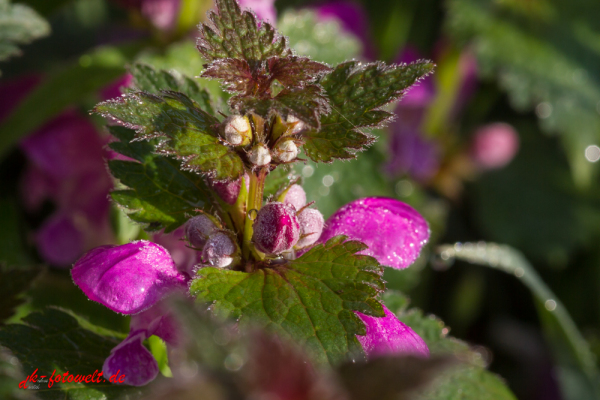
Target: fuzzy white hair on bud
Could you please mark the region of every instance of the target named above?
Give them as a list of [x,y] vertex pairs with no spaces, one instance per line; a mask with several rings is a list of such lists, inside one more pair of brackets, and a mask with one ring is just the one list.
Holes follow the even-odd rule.
[[271,155],[267,146],[263,144],[258,144],[252,148],[248,155],[251,163],[256,166],[263,166],[269,164],[271,161]]
[[296,244],[296,248],[300,249],[314,244],[320,237],[322,233],[324,225],[324,219],[322,214],[318,210],[310,208],[304,208],[297,216],[300,227],[300,238]]
[[225,139],[230,143],[237,146],[239,145],[243,146],[248,145],[251,141],[252,137],[252,133],[250,123],[248,118],[240,115],[232,115],[225,120],[223,130]]
[[286,122],[289,123],[295,123],[294,127],[290,133],[291,134],[293,135],[298,133],[305,129],[306,125],[305,123],[296,117],[290,114],[287,115]]
[[298,152],[298,148],[293,140],[289,140],[284,140],[279,142],[275,147],[273,152],[275,159],[281,162],[290,162],[297,158]]

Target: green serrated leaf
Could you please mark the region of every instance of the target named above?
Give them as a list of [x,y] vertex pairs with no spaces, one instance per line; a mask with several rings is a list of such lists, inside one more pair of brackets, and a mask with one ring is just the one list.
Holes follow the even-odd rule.
[[[111,350],[120,342],[122,338],[99,334],[89,329],[92,325],[87,322],[88,328],[82,326],[76,317],[60,309],[49,308],[41,312],[32,313],[23,319],[24,324],[11,324],[0,328],[0,344],[10,349],[20,362],[26,375],[30,374],[37,369],[37,374],[50,377],[55,369],[57,375],[67,372],[75,376],[93,374],[96,370],[101,371],[104,362]],[[54,383],[50,389],[47,383],[40,383],[40,388],[34,392],[39,398],[46,399],[88,400],[103,398],[117,398],[121,396],[138,396],[143,393],[141,389],[124,386],[112,385],[107,378],[105,382],[97,383],[61,383]]]
[[183,93],[171,91],[163,91],[159,94],[153,94],[145,92],[129,93],[123,97],[98,104],[95,108],[94,112],[117,120],[129,127],[135,129],[140,138],[161,137],[157,144],[157,150],[162,153],[172,155],[181,160],[181,167],[186,170],[196,171],[212,177],[217,180],[229,180],[236,179],[244,174],[244,165],[241,159],[233,149],[222,143],[215,129],[220,122],[214,117],[202,110],[198,104]]
[[22,54],[17,45],[27,44],[34,40],[47,35],[50,33],[50,25],[32,9],[27,6],[19,4],[10,5],[9,0],[0,0],[0,62],[14,56]]
[[432,72],[434,64],[426,62],[418,62],[407,65],[386,65],[380,62],[365,64],[354,61],[350,61],[338,65],[331,74],[324,77],[320,82],[328,98],[332,111],[321,118],[321,129],[306,132],[304,150],[314,162],[330,162],[336,159],[351,159],[355,157],[354,153],[373,143],[374,138],[359,129],[380,127],[394,116],[380,109],[384,105],[400,98],[408,88],[420,79]]
[[242,12],[236,0],[216,0],[218,13],[209,12],[208,17],[213,26],[202,24],[200,28],[201,37],[198,43],[198,49],[205,59],[210,62],[218,59],[227,58],[245,59],[253,67],[259,62],[275,56],[284,56],[291,55],[291,51],[287,46],[287,40],[277,34],[272,25],[263,21],[259,29],[255,16],[250,12],[246,11]]
[[129,69],[134,79],[134,85],[137,90],[157,94],[164,90],[169,90],[183,93],[198,104],[202,110],[211,115],[215,115],[210,96],[207,90],[202,88],[190,77],[180,74],[163,70],[157,70],[151,66],[140,63],[135,63]]
[[132,141],[135,136],[134,131],[123,127],[113,126],[108,129],[120,141],[109,144],[112,149],[126,156],[134,159],[139,162],[116,160],[109,161],[108,165],[111,172],[127,189],[113,191],[111,197],[128,211],[128,216],[134,221],[149,225],[149,229],[156,230],[164,229],[168,233],[185,223],[194,210],[208,207],[210,200],[210,193],[203,178],[196,174],[180,170],[178,161],[154,153],[154,146],[150,142]]
[[355,335],[365,334],[365,327],[353,311],[359,311],[369,315],[384,316],[383,309],[375,297],[385,288],[381,278],[382,268],[374,258],[355,254],[366,247],[361,243],[353,241],[344,242],[345,236],[336,236],[323,245],[316,246],[301,257],[286,264],[269,266],[250,273],[212,268],[200,269],[190,288],[191,294],[198,297],[198,301],[215,303],[210,307],[217,315],[239,319],[241,325],[258,325],[269,329],[306,347],[316,361],[336,364],[362,350]]

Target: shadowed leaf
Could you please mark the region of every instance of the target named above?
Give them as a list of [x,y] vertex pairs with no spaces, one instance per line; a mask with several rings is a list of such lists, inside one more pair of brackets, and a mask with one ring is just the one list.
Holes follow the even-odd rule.
[[200,269],[190,288],[191,294],[198,297],[198,301],[214,303],[211,308],[217,315],[238,319],[242,326],[260,326],[272,331],[305,347],[317,362],[335,364],[363,353],[355,334],[366,334],[364,325],[353,311],[359,311],[368,315],[383,316],[383,308],[375,298],[385,286],[381,278],[382,268],[373,257],[355,254],[365,248],[362,243],[350,241],[344,243],[345,236],[338,236],[321,245],[316,246],[301,257],[286,264],[269,266],[250,273],[212,268]]

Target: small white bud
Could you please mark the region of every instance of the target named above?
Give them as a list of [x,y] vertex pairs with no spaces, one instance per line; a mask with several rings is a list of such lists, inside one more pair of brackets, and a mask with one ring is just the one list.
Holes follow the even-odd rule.
[[252,137],[252,133],[250,123],[248,118],[240,115],[232,115],[225,120],[223,127],[224,136],[227,141],[233,145],[240,146],[244,146],[248,145],[251,141]]
[[275,159],[281,162],[288,162],[293,161],[297,157],[298,153],[298,149],[296,145],[293,140],[284,140],[278,142],[273,151]]
[[266,145],[262,144],[257,144],[259,145],[254,146],[249,153],[249,158],[252,164],[256,166],[263,166],[269,164],[271,161],[271,156],[269,150]]
[[300,120],[296,117],[290,114],[289,114],[286,119],[287,124],[288,123],[296,123],[293,128],[290,134],[296,134],[300,132],[305,129],[306,125],[303,121]]

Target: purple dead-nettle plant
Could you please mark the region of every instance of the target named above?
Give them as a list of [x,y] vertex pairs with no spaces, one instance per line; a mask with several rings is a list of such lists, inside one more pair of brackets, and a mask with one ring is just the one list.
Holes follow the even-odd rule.
[[375,139],[364,130],[382,126],[394,117],[381,107],[400,98],[409,87],[432,71],[433,65],[425,61],[395,65],[349,61],[333,67],[296,55],[268,21],[257,22],[254,13],[241,10],[236,0],[216,0],[217,11],[209,12],[209,22],[201,26],[198,49],[206,62],[202,78],[218,79],[231,95],[227,109],[217,109],[206,90],[194,80],[135,63],[131,68],[133,83],[123,96],[98,104],[93,111],[117,122],[108,128],[117,139],[110,147],[129,159],[108,161],[110,170],[121,186],[111,197],[148,232],[160,231],[163,238],[179,232],[189,251],[196,253],[192,269],[186,256],[184,262],[175,262],[163,245],[143,240],[120,246],[97,247],[80,259],[72,270],[73,279],[87,296],[116,312],[132,316],[130,335],[111,353],[104,366],[105,374],[120,369],[129,385],[143,385],[156,377],[159,367],[142,342],[153,334],[160,337],[170,346],[178,346],[178,330],[163,299],[175,293],[186,292],[193,301],[206,305],[214,317],[235,319],[240,332],[259,326],[303,345],[314,362],[334,365],[347,360],[362,360],[393,352],[428,357],[428,349],[423,340],[381,303],[383,266],[404,269],[416,259],[429,236],[428,224],[416,210],[394,199],[365,198],[344,206],[326,222],[314,202],[307,202],[306,194],[292,171],[303,155],[318,163],[352,159]]

